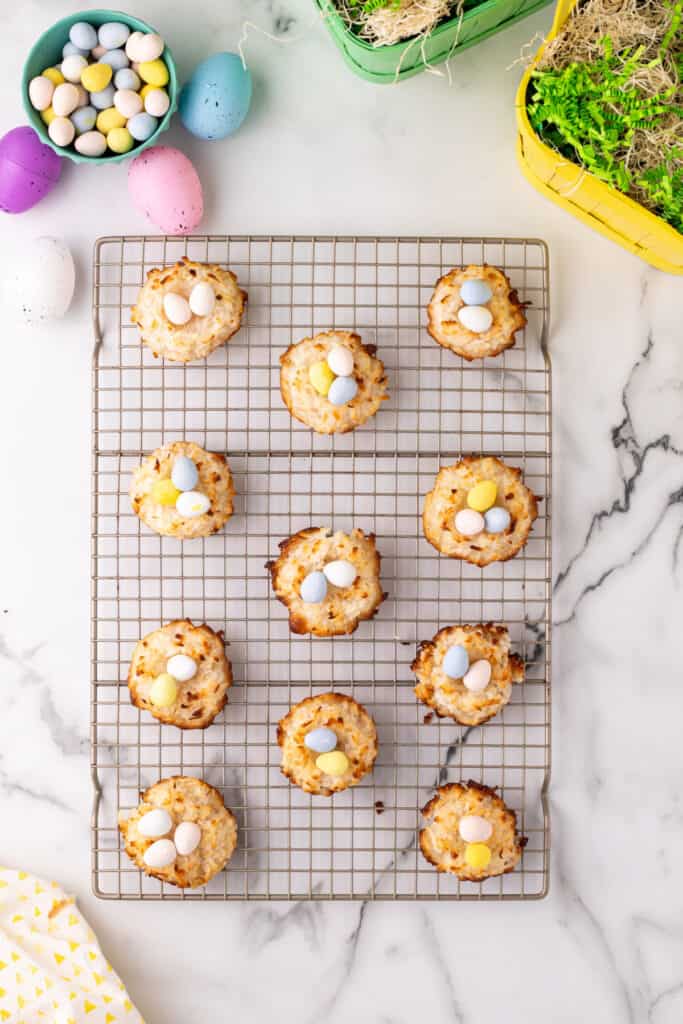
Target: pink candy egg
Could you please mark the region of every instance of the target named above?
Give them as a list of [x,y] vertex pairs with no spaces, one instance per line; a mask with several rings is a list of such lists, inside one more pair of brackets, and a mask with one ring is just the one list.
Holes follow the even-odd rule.
[[42,143],[34,129],[28,126],[22,126],[11,130],[0,139],[0,209],[9,213],[22,213],[35,205],[52,190],[59,178],[61,170],[61,158],[52,148]]
[[203,215],[203,198],[200,180],[190,160],[180,151],[172,147],[154,146],[144,151],[131,162],[128,175],[129,192],[134,205],[158,228],[166,234],[179,235],[190,233],[198,226]]

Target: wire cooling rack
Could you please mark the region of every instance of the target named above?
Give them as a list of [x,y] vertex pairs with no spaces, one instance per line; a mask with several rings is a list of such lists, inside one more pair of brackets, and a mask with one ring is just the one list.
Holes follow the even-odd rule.
[[[93,879],[96,895],[116,899],[522,899],[543,897],[548,886],[549,826],[546,795],[550,764],[550,583],[551,387],[547,350],[549,256],[543,242],[524,239],[211,237],[111,237],[98,240],[94,254],[92,677]],[[382,582],[389,595],[373,621],[362,623],[353,636],[328,639],[294,636],[288,630],[286,609],[274,599],[264,563],[278,551],[278,541],[311,524],[373,531],[382,557]],[[199,776],[218,787],[239,822],[239,846],[228,867],[201,890],[184,892],[145,876],[125,857],[117,831],[117,811],[136,807],[141,789],[176,772]],[[528,545],[515,559],[481,569],[440,555],[422,537],[420,509],[440,467],[472,452],[497,454],[523,469],[525,481],[543,500]],[[235,337],[206,360],[185,366],[154,359],[130,321],[130,309],[148,270],[185,256],[229,266],[249,293],[246,322]],[[126,683],[129,660],[138,638],[177,616],[224,630],[235,678],[226,709],[207,730],[185,732],[160,723],[131,704]],[[377,348],[387,370],[391,397],[372,420],[349,435],[318,436],[291,418],[279,394],[279,355],[292,341],[331,327],[354,329]],[[507,623],[527,676],[501,714],[482,727],[466,729],[432,715],[414,696],[410,666],[417,644],[448,624],[491,620]],[[510,874],[478,885],[437,873],[415,848],[420,810],[440,783],[471,778],[499,788],[529,841],[519,866]],[[379,754],[374,771],[356,787],[330,798],[306,795],[280,775],[276,724],[295,701],[330,688],[350,694],[366,706],[378,724]],[[187,542],[152,534],[133,513],[127,495],[131,472],[143,455],[165,442],[184,438],[227,455],[237,488],[235,513],[220,534]],[[486,262],[504,269],[528,306],[528,328],[502,356],[469,364],[435,344],[425,330],[425,308],[437,277],[454,266]]]

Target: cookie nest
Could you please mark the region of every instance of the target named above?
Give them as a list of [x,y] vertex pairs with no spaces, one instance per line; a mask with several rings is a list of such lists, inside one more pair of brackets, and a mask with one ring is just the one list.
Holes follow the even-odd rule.
[[[374,535],[365,535],[361,529],[354,529],[348,535],[340,531],[334,533],[326,527],[314,527],[301,531],[280,543],[281,553],[277,559],[266,564],[271,573],[273,589],[277,597],[289,609],[289,626],[294,634],[310,633],[317,636],[332,636],[352,633],[361,621],[372,617],[385,597],[380,584],[380,556],[376,548]],[[302,580],[312,571],[321,571],[327,563],[338,559],[351,562],[357,570],[357,576],[351,587],[341,588],[329,584],[326,597],[320,604],[305,603],[299,595]]]
[[[523,682],[525,665],[517,655],[509,653],[510,639],[507,627],[490,624],[451,626],[440,630],[432,640],[421,642],[417,655],[411,666],[418,680],[414,691],[418,699],[432,708],[441,717],[448,717],[465,726],[480,725],[494,716],[510,699],[513,683]],[[442,664],[447,651],[455,644],[461,645],[467,652],[471,664],[480,659],[486,659],[492,667],[491,678],[484,690],[477,692],[470,691],[460,679],[454,679],[443,671]]]
[[[284,775],[306,792],[327,796],[355,785],[371,770],[377,755],[377,736],[374,722],[364,707],[352,698],[341,694],[331,692],[305,699],[294,706],[278,724],[277,740],[282,750],[281,770]],[[341,776],[327,775],[316,766],[317,754],[304,744],[306,733],[317,727],[331,728],[337,735],[337,749],[343,752],[349,760],[348,770]]]
[[[223,455],[208,452],[192,442],[179,441],[170,443],[152,452],[133,473],[130,490],[130,497],[134,511],[146,525],[159,534],[187,539],[206,536],[218,531],[232,515],[234,490],[233,480],[226,460]],[[195,464],[200,475],[196,489],[207,495],[211,503],[208,512],[192,518],[181,516],[174,506],[163,506],[152,497],[151,490],[158,479],[170,479],[174,461],[178,455],[187,455]]]
[[[211,723],[227,703],[228,690],[232,683],[231,665],[225,654],[222,635],[215,632],[206,624],[195,626],[188,618],[171,622],[145,636],[136,646],[129,670],[128,683],[132,701],[138,708],[149,712],[160,721],[184,729],[204,729]],[[197,672],[193,678],[185,682],[177,681],[178,693],[175,703],[168,707],[157,707],[150,701],[150,691],[157,676],[167,671],[166,666],[169,658],[179,654],[190,656],[197,663]]]
[[[454,874],[463,881],[482,881],[487,878],[510,872],[518,862],[527,840],[518,834],[516,828],[516,815],[492,789],[474,781],[463,783],[450,783],[439,788],[436,794],[421,811],[428,823],[419,833],[419,844],[424,857],[440,871]],[[459,822],[465,815],[478,815],[488,820],[493,827],[492,836],[485,842],[491,852],[491,861],[485,869],[474,869],[466,863],[464,855],[467,844],[459,835]]]
[[[222,796],[214,787],[197,778],[182,776],[174,776],[159,781],[143,794],[138,808],[127,816],[122,811],[119,815],[119,827],[127,854],[134,863],[147,874],[179,887],[195,888],[205,884],[224,867],[234,852],[237,841],[237,823],[231,811],[225,807]],[[173,863],[163,868],[150,868],[143,860],[145,850],[160,837],[150,838],[142,835],[137,826],[142,816],[156,808],[162,808],[169,813],[174,825],[166,837],[172,839],[174,828],[183,821],[197,822],[201,829],[201,839],[196,849],[189,855],[177,855]]]
[[[216,265],[200,263],[184,258],[172,267],[150,269],[131,314],[132,320],[140,329],[142,340],[152,351],[155,356],[161,355],[169,360],[183,362],[204,358],[236,333],[240,326],[247,295],[239,286],[235,274]],[[192,289],[201,282],[209,283],[216,297],[214,311],[208,316],[193,316],[187,324],[175,325],[168,320],[163,307],[164,296],[171,291],[189,300]]]
[[[453,269],[438,280],[428,307],[428,330],[435,341],[469,361],[480,358],[495,356],[515,344],[515,333],[526,325],[527,321],[515,290],[511,288],[510,281],[501,270],[487,265],[471,265],[463,269]],[[476,333],[463,326],[456,315],[465,304],[460,297],[460,288],[465,279],[480,279],[487,282],[493,294],[487,305],[493,316],[493,323],[487,332]]]
[[[321,434],[344,433],[352,430],[373,416],[388,397],[384,365],[375,355],[375,346],[365,346],[357,334],[344,331],[328,331],[306,338],[290,346],[281,357],[280,385],[282,397],[292,416]],[[318,393],[309,380],[309,370],[311,365],[326,358],[331,348],[338,343],[352,351],[354,359],[353,375],[358,385],[357,396],[343,406],[333,406],[327,397]]]
[[[496,457],[489,456],[483,457],[467,456],[453,466],[440,468],[434,487],[426,496],[423,512],[423,526],[426,539],[438,550],[449,557],[462,559],[479,566],[512,558],[526,543],[532,525],[538,514],[536,497],[521,481],[521,470],[508,466]],[[484,532],[472,537],[461,535],[455,526],[455,515],[467,506],[467,494],[476,483],[485,480],[495,481],[497,488],[496,504],[507,509],[512,520],[506,531],[496,534]]]

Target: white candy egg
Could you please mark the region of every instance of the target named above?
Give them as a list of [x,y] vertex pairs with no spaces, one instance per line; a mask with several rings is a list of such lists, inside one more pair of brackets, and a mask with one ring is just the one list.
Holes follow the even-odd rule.
[[75,149],[83,155],[96,157],[102,155],[105,151],[107,147],[106,137],[98,131],[91,130],[82,134],[76,138],[74,145]]
[[125,52],[128,58],[132,61],[137,61],[140,59],[137,55],[137,48],[140,41],[143,37],[143,33],[139,31],[133,31],[127,39],[125,46]]
[[34,109],[41,111],[46,110],[50,105],[55,88],[54,83],[45,76],[40,75],[33,78],[29,85],[29,98]]
[[114,105],[121,115],[127,119],[132,118],[143,109],[143,103],[139,94],[131,89],[119,89],[114,96]]
[[0,296],[5,313],[17,323],[30,324],[63,316],[69,308],[73,295],[75,283],[75,271],[71,252],[62,240],[50,237],[39,237],[13,241],[12,258],[4,261],[0,271]]
[[164,49],[164,41],[157,33],[147,33],[138,41],[134,45],[135,54],[133,58],[136,62],[147,62],[155,60],[160,57]]
[[65,82],[57,86],[54,91],[52,99],[52,107],[54,112],[57,117],[67,117],[79,106],[80,94],[75,84]]
[[48,128],[48,133],[50,138],[57,146],[64,147],[69,146],[73,140],[75,135],[75,126],[69,118],[60,116],[53,119]]
[[491,823],[484,817],[477,815],[466,815],[459,821],[459,835],[466,843],[485,842],[491,837],[493,830]]
[[143,856],[144,863],[149,867],[155,869],[160,869],[169,866],[175,861],[177,854],[176,848],[173,842],[169,839],[159,839],[148,847]]
[[88,63],[85,57],[77,54],[71,54],[62,60],[61,71],[67,82],[72,83],[80,83],[81,75]]
[[457,313],[458,319],[465,328],[475,333],[483,333],[489,330],[493,322],[493,316],[491,312],[487,307],[481,306],[463,306]]
[[174,842],[178,854],[185,856],[190,855],[197,847],[201,840],[201,830],[199,825],[194,822],[184,821],[179,824],[176,829],[174,835]]
[[170,104],[170,100],[166,91],[161,88],[156,88],[150,90],[146,95],[144,101],[145,111],[151,115],[158,118],[163,117],[168,111]]
[[76,110],[89,105],[89,94],[85,88],[81,85],[77,83],[76,87],[79,97]]
[[164,836],[171,830],[173,822],[168,812],[162,808],[155,808],[142,816],[139,820],[137,824],[138,831],[144,836],[148,838],[156,838]]
[[331,348],[327,356],[327,362],[329,367],[335,375],[346,377],[352,374],[354,366],[354,359],[352,351],[343,345],[335,344]]
[[463,677],[463,683],[466,688],[472,692],[480,692],[484,690],[490,682],[492,671],[491,665],[486,659],[481,659],[472,663],[469,669]]
[[181,492],[176,501],[176,510],[182,516],[188,518],[193,518],[206,513],[210,508],[210,501],[207,495],[200,492],[192,491]]
[[169,292],[165,294],[163,301],[163,308],[166,316],[171,323],[178,326],[188,323],[192,316],[192,311],[188,302],[183,296],[173,292]]
[[193,288],[189,298],[189,306],[192,312],[198,316],[208,316],[213,312],[216,300],[215,294],[211,285],[207,282],[200,282]]
[[463,508],[456,514],[454,522],[457,531],[467,537],[474,536],[482,532],[485,526],[485,521],[483,516],[478,512],[469,508]]
[[323,572],[329,583],[343,589],[350,587],[355,580],[358,574],[354,565],[348,561],[344,560],[334,560],[323,566]]
[[192,679],[197,673],[197,664],[193,658],[183,654],[178,654],[171,657],[167,662],[166,671],[179,682],[186,682]]

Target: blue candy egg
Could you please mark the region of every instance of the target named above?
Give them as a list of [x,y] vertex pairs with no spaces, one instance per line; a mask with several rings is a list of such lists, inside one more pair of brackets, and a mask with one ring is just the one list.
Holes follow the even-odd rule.
[[338,406],[344,405],[351,401],[356,395],[358,391],[358,385],[354,377],[336,377],[329,389],[327,397],[331,404]]
[[479,279],[467,279],[460,285],[460,296],[463,302],[467,305],[484,305],[491,300],[493,294],[491,289],[486,281]]
[[99,45],[103,46],[107,50],[114,50],[123,47],[129,38],[130,30],[127,25],[120,22],[108,22],[100,26],[98,32],[98,37]]
[[198,65],[188,82],[184,85],[179,98],[179,114],[184,125],[191,134],[206,140],[220,139],[232,134],[240,127],[248,111],[252,93],[252,81],[250,71],[243,66],[240,56],[226,51],[213,55]]
[[80,135],[94,129],[96,122],[97,112],[93,106],[88,105],[77,109],[71,114],[70,119],[75,126],[76,135]]
[[141,86],[141,81],[137,73],[131,68],[122,68],[117,70],[114,76],[114,85],[117,90],[131,90],[137,92]]
[[90,104],[98,110],[104,110],[114,105],[114,97],[115,91],[114,86],[110,83],[106,88],[98,92],[94,92],[90,93]]
[[193,460],[184,455],[180,455],[175,458],[172,469],[171,476],[172,482],[177,489],[181,491],[190,491],[194,489],[198,483],[199,475],[196,465]]
[[90,50],[82,49],[76,46],[71,42],[67,42],[64,46],[62,52],[63,59],[74,54],[88,58]]
[[156,130],[158,123],[158,119],[148,113],[143,111],[130,118],[127,123],[127,127],[133,139],[140,141],[144,141],[150,138]]
[[82,50],[88,52],[98,45],[98,38],[96,29],[90,24],[84,21],[74,23],[69,32],[69,39],[72,44]]
[[496,534],[504,532],[510,526],[511,518],[510,514],[506,508],[495,506],[486,511],[484,516],[485,524],[485,530],[490,533]]
[[319,571],[313,571],[306,576],[302,582],[300,590],[300,596],[303,601],[308,604],[319,604],[325,599],[327,592],[327,581],[323,573]]
[[122,49],[115,49],[107,52],[100,57],[100,63],[104,63],[109,65],[114,72],[130,66],[130,62],[124,50]]
[[337,745],[337,737],[333,730],[325,727],[319,727],[308,732],[305,737],[304,742],[307,748],[319,754],[333,751]]
[[442,668],[445,674],[451,678],[458,679],[463,678],[469,667],[469,657],[466,650],[462,645],[456,644],[449,648],[444,657],[442,664]]

